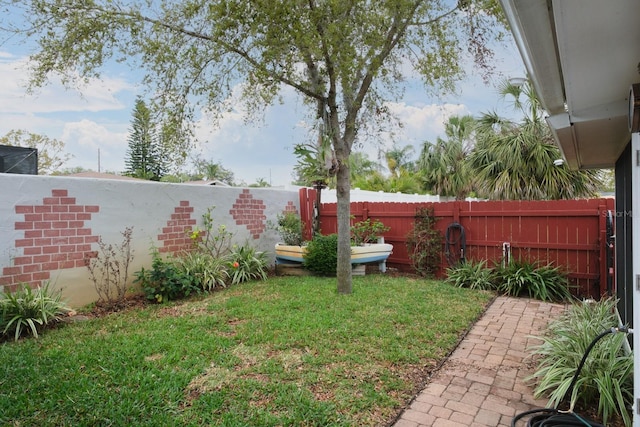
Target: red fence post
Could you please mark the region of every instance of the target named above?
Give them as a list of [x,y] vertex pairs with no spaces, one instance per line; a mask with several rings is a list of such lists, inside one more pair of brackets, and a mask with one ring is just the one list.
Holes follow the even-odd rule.
[[301,188],[299,191],[300,211],[300,215],[302,223],[302,234],[304,240],[311,240],[312,238],[313,209],[313,205],[315,200],[316,190],[308,188]]

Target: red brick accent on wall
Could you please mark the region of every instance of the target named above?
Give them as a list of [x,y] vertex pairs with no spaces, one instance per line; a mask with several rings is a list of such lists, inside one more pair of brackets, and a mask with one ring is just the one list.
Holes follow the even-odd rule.
[[284,210],[285,213],[291,212],[297,214],[298,214],[298,211],[293,201],[288,201],[287,205]]
[[0,278],[0,285],[12,290],[20,283],[25,283],[35,287],[50,279],[50,272],[58,270],[85,266],[85,259],[97,256],[92,250],[92,243],[98,242],[99,237],[92,234],[91,228],[85,228],[85,222],[90,220],[93,213],[99,212],[99,205],[76,205],[76,197],[68,197],[68,191],[63,189],[52,189],[52,197],[44,197],[42,205],[15,205],[15,213],[24,215],[24,221],[15,222],[14,230],[24,230],[24,238],[15,240],[15,247],[23,252],[12,259],[13,266],[3,268]]
[[194,208],[189,206],[189,201],[180,201],[180,205],[174,209],[174,213],[171,214],[171,218],[167,221],[166,226],[162,229],[162,233],[157,236],[158,240],[164,245],[158,249],[160,253],[171,253],[176,254],[185,251],[189,251],[192,247],[192,241],[189,236],[189,233],[196,224],[196,220],[191,218],[191,214],[194,212]]
[[266,218],[264,211],[266,207],[263,201],[254,199],[249,189],[243,189],[243,190],[229,212],[235,220],[237,225],[245,225],[254,239],[258,239],[265,230],[266,228],[265,222]]

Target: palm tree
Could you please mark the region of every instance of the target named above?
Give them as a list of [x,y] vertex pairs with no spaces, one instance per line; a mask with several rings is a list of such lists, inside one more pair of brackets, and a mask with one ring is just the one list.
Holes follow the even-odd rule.
[[472,172],[476,179],[479,194],[490,199],[531,200],[567,199],[596,196],[599,183],[598,172],[593,170],[571,170],[564,164],[557,166],[553,162],[561,157],[561,152],[555,144],[550,130],[544,119],[544,112],[530,82],[520,85],[504,82],[498,90],[503,98],[512,97],[514,110],[523,116],[522,120],[517,122],[498,116],[495,112],[483,114],[478,120],[476,131],[477,143],[469,159]]
[[378,172],[382,169],[381,165],[370,159],[366,153],[360,152],[352,152],[349,158],[351,181],[353,182],[360,178],[366,178],[373,175]]
[[446,140],[438,137],[435,144],[426,141],[423,145],[418,163],[421,176],[425,189],[442,196],[454,196],[458,200],[462,200],[469,195],[473,188],[473,178],[467,161],[467,157],[473,147],[475,121],[473,117],[469,115],[463,116],[451,116],[445,126]]
[[410,160],[410,156],[415,150],[412,145],[407,145],[401,148],[394,145],[393,148],[385,152],[385,158],[387,162],[387,166],[392,176],[399,177],[403,170],[411,172],[415,169],[413,161]]

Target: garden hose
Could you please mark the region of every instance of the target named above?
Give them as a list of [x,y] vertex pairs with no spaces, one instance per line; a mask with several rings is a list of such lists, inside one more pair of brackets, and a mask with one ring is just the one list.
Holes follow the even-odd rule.
[[454,222],[447,227],[445,234],[445,254],[448,265],[452,267],[465,262],[466,254],[466,239],[464,227],[460,223]]
[[[515,427],[517,422],[521,419],[527,416],[533,415],[528,421],[526,427],[569,427],[573,426],[602,427],[606,427],[599,423],[592,421],[573,412],[573,403],[568,410],[564,411],[557,409],[557,404],[555,408],[543,408],[526,411],[516,415],[512,420],[511,427]],[[631,331],[627,328],[621,327],[619,328],[614,327],[604,331],[594,338],[587,348],[575,372],[569,387],[560,401],[562,401],[567,394],[571,394],[583,367],[590,352],[600,339],[610,334],[614,334],[618,332],[627,333]]]

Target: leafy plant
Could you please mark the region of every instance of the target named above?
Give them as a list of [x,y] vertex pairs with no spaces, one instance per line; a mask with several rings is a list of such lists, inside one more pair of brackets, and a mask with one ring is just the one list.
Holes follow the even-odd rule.
[[433,207],[423,207],[416,210],[414,227],[407,237],[407,245],[409,258],[414,269],[421,275],[427,277],[433,277],[440,267],[441,263],[442,245],[442,236],[439,230],[435,229],[436,220]]
[[194,286],[204,290],[209,291],[219,287],[226,287],[226,284],[229,279],[229,273],[227,269],[227,261],[226,257],[218,258],[214,258],[208,253],[194,251],[184,254],[178,261],[178,268],[186,275],[191,277]]
[[133,258],[133,252],[131,248],[132,227],[126,227],[122,233],[123,239],[121,245],[106,244],[100,236],[98,242],[99,250],[94,258],[85,258],[85,264],[89,272],[89,278],[94,283],[94,287],[98,295],[98,302],[102,302],[112,306],[116,306],[124,301],[126,295],[129,266]]
[[235,248],[230,256],[231,262],[229,263],[231,270],[230,276],[232,285],[255,279],[266,280],[267,276],[266,267],[266,254],[251,247],[246,245]]
[[351,227],[351,236],[352,244],[357,246],[369,243],[375,243],[382,234],[389,231],[390,227],[385,226],[382,222],[377,219],[373,221],[369,218],[355,223]]
[[38,332],[51,323],[59,320],[62,315],[70,310],[61,299],[61,291],[50,291],[48,282],[42,287],[33,289],[27,284],[20,284],[17,290],[0,295],[0,326],[2,330],[2,335],[13,335],[15,340],[26,334],[30,334],[37,338]]
[[506,266],[497,268],[498,291],[509,296],[526,296],[544,301],[561,301],[570,300],[572,296],[569,290],[569,283],[567,277],[558,266],[554,267],[551,263],[541,266],[537,262],[532,262],[522,259],[513,259]]
[[184,297],[200,290],[196,278],[187,272],[179,266],[179,262],[175,260],[163,260],[156,251],[153,255],[152,269],[148,270],[142,269],[135,273],[137,278],[133,281],[140,284],[147,299],[155,301],[159,303]]
[[445,281],[455,286],[473,289],[492,290],[496,290],[496,275],[495,270],[487,266],[487,260],[482,260],[475,262],[472,260],[468,260],[463,263],[447,269],[447,277]]
[[590,344],[600,333],[618,325],[618,319],[615,312],[616,300],[610,298],[595,302],[585,302],[571,305],[560,318],[550,323],[540,345],[533,347],[532,352],[538,362],[537,371],[528,379],[536,381],[535,397],[548,396],[550,400],[550,405],[557,406],[567,397],[572,406],[579,402],[589,407],[594,407],[597,400],[598,413],[603,417],[604,425],[615,413],[622,417],[626,425],[631,425],[629,412],[633,399],[633,355],[626,351],[625,335],[620,333],[602,338],[591,350],[572,390],[569,389],[582,358]]
[[221,258],[228,254],[231,250],[231,242],[234,234],[228,231],[225,225],[220,224],[214,231],[214,221],[212,215],[214,207],[209,207],[203,217],[203,229],[196,228],[188,233],[193,243],[195,250],[208,253],[214,258]]
[[318,234],[308,243],[303,263],[304,268],[317,274],[324,275],[335,275],[337,267],[337,254],[338,234],[322,235]]
[[302,244],[302,220],[296,213],[288,211],[277,215],[277,224],[274,228],[279,232],[284,244],[289,245],[298,246]]

